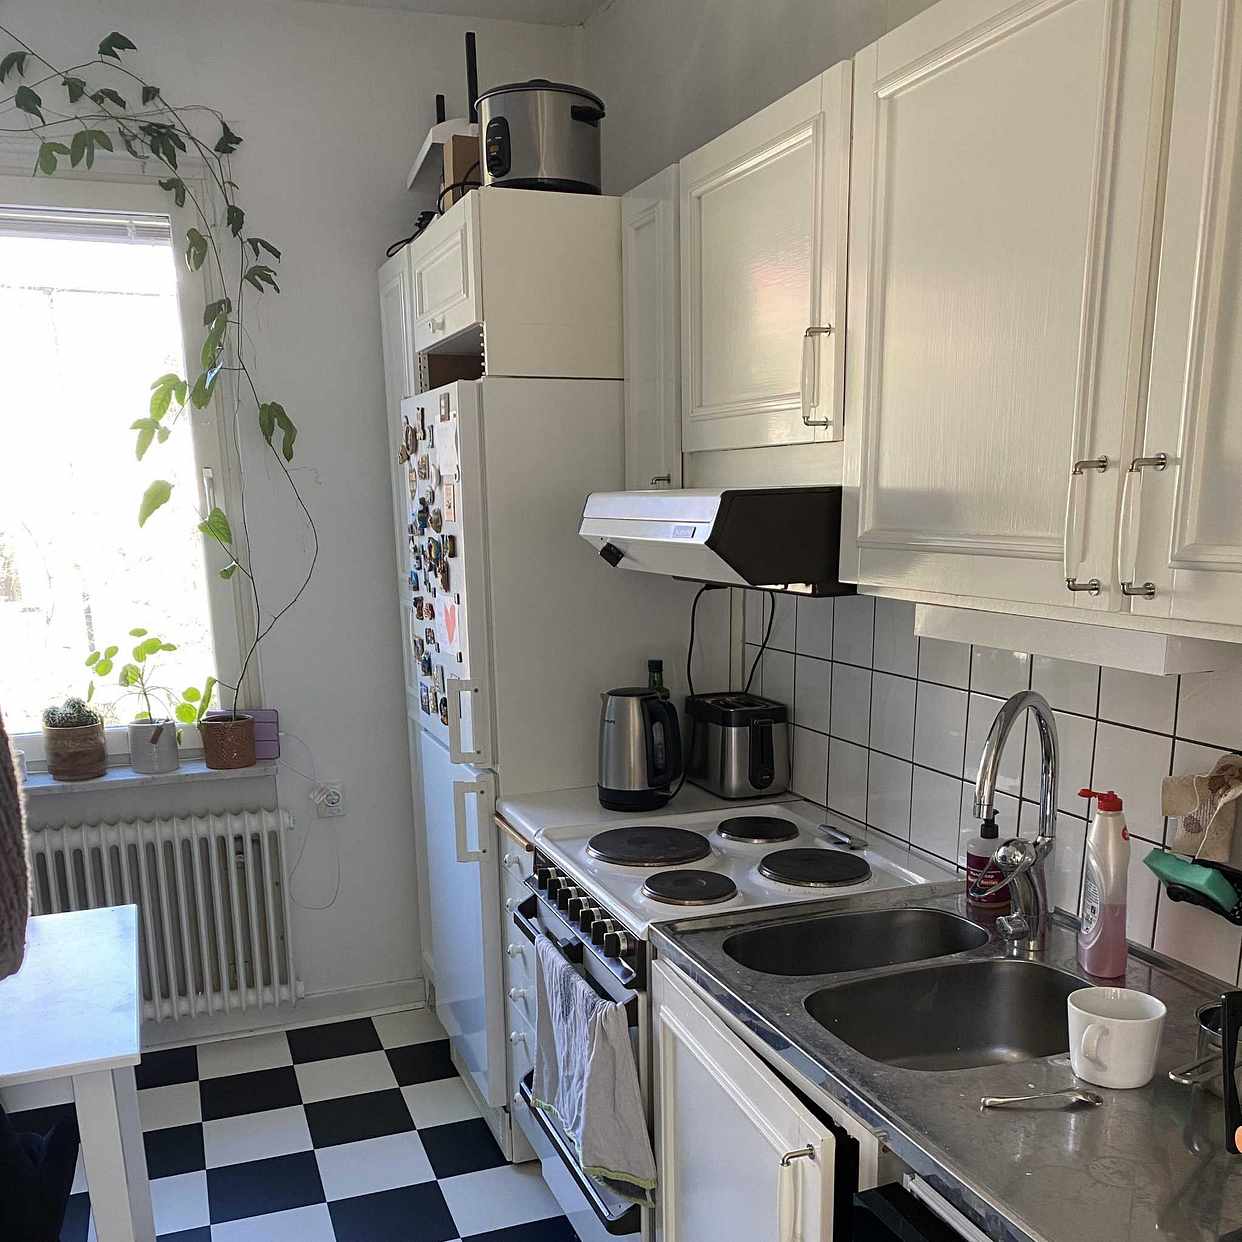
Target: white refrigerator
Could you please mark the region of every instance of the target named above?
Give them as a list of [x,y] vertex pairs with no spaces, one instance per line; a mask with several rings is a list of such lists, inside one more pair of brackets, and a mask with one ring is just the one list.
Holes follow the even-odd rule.
[[667,681],[679,702],[693,584],[616,571],[576,534],[583,504],[589,492],[620,488],[624,483],[622,383],[616,381],[498,378],[459,382],[403,400],[397,511],[407,508],[407,576],[402,584],[408,708],[418,730],[426,852],[424,925],[437,1014],[449,1034],[455,1059],[492,1113],[493,1130],[507,1133],[506,1040],[501,960],[504,940],[494,808],[499,797],[594,784],[600,691],[645,680],[647,658],[664,658]]

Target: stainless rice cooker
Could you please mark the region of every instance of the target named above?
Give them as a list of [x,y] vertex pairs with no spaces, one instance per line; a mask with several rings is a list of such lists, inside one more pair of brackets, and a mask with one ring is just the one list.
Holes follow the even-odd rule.
[[478,110],[482,147],[483,185],[597,194],[601,192],[600,122],[605,114],[604,103],[595,95],[579,87],[539,79],[493,87],[479,95]]

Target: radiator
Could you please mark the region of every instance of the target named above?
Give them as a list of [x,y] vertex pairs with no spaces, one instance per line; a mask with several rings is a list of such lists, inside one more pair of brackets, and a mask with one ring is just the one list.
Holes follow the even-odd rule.
[[33,912],[41,914],[133,903],[139,907],[140,979],[146,1020],[160,1022],[295,1003],[298,987],[293,965],[286,882],[284,836],[292,822],[287,813],[262,810],[219,815],[191,816],[36,829],[30,833]]

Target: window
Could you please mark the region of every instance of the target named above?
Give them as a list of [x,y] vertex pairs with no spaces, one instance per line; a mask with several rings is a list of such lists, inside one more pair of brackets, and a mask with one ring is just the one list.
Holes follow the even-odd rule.
[[[167,214],[0,205],[0,700],[10,732],[37,731],[43,707],[71,695],[86,696],[92,676],[84,661],[90,651],[116,644],[121,652],[108,676],[95,678],[93,702],[110,724],[125,724],[144,707],[117,683],[119,670],[135,641],[128,630],[141,626],[177,647],[159,655],[159,683],[176,692],[216,674],[228,679],[235,668],[236,633],[221,653],[213,639],[214,584],[197,531],[201,434],[183,426],[137,461],[131,422],[147,414],[151,382],[165,372],[185,373],[178,268]],[[174,482],[173,500],[139,529],[136,516],[143,489],[156,476]]]

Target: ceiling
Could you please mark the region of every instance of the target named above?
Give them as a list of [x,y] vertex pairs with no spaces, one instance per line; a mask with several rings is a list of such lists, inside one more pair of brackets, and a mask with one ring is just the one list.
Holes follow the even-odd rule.
[[562,26],[575,26],[581,24],[596,11],[604,7],[610,0],[343,0],[343,2],[369,7],[394,8],[409,11],[529,22]]

